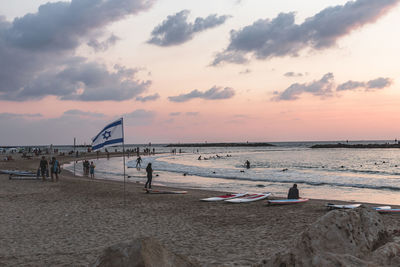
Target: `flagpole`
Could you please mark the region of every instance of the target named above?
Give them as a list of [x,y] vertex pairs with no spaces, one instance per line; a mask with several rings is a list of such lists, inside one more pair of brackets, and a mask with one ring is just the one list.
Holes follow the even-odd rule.
[[125,162],[125,157],[124,140],[124,131],[123,118],[121,118],[122,130],[122,138],[123,154],[123,158],[124,174],[124,207],[126,204],[126,189],[125,189],[126,187],[125,182],[126,184],[126,179]]
[[73,148],[74,152],[73,156],[74,158],[74,176],[76,176],[76,171],[75,173],[76,167],[76,152],[75,151],[76,147],[75,149],[76,143],[76,139],[74,136],[74,148],[73,146],[74,150]]

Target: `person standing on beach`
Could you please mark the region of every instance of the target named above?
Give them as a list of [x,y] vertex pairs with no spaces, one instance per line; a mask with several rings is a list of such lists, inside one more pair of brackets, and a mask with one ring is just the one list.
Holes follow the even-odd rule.
[[84,160],[83,163],[83,172],[85,176],[88,176],[89,174],[89,162],[86,160]]
[[46,156],[42,156],[40,163],[40,170],[42,178],[42,181],[45,181],[46,179],[46,172],[48,168],[48,163],[45,157]]
[[147,181],[145,185],[145,188],[146,190],[148,185],[148,189],[151,189],[152,175],[153,171],[151,163],[148,163],[147,168],[146,166],[147,177]]
[[290,188],[288,194],[288,199],[299,199],[299,190],[297,188],[297,184],[294,184],[293,187]]
[[52,159],[50,163],[51,167],[50,169],[51,177],[51,181],[54,182],[54,174],[56,178],[56,182],[58,182],[58,174],[60,170],[60,166],[58,160],[57,161],[55,157],[52,157]]
[[92,161],[89,168],[90,168],[90,176],[93,180],[94,178],[94,172],[95,166],[93,162],[94,161]]
[[89,176],[90,164],[88,160],[85,160],[85,172],[86,176]]
[[139,156],[136,161],[136,167],[139,171],[140,169],[142,160],[140,156]]

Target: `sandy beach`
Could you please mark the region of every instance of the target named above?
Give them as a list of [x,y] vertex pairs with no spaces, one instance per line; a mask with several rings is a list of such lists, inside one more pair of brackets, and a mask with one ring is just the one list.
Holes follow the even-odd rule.
[[[251,266],[286,249],[302,231],[327,212],[325,204],[333,200],[312,200],[303,204],[288,206],[267,206],[265,200],[246,204],[208,203],[199,201],[199,199],[217,195],[223,192],[212,192],[190,189],[186,195],[167,195],[145,194],[142,184],[127,183],[124,205],[123,183],[101,180],[74,177],[70,172],[62,171],[59,183],[45,182],[38,180],[9,180],[8,175],[0,175],[0,266],[87,266],[93,264],[104,248],[120,242],[142,237],[153,237],[172,252],[185,256],[202,266]],[[36,170],[39,158],[27,160],[23,159],[0,163],[0,169]],[[400,221],[395,213],[381,216],[390,232],[396,232],[400,227]],[[66,162],[68,157],[60,160]],[[375,204],[364,204],[369,207]]]

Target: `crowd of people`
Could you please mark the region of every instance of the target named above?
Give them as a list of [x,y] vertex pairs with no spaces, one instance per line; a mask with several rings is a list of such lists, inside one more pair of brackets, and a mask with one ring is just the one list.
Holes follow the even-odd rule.
[[42,181],[47,181],[45,180],[49,177],[49,173],[50,173],[51,181],[54,182],[58,182],[59,178],[59,173],[61,173],[61,167],[59,161],[53,156],[49,162],[44,155],[42,157],[39,164],[38,175],[42,177]]

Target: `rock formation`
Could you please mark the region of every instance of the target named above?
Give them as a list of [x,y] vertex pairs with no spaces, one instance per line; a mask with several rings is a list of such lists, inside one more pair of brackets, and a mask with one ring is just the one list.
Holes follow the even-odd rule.
[[326,266],[324,267],[336,266],[400,266],[400,243],[395,242],[389,235],[380,214],[369,208],[360,207],[354,210],[335,210],[328,213],[321,218],[302,233],[294,243],[294,246],[287,251],[277,254],[268,260],[264,260],[257,266],[277,266],[281,267],[298,266]]
[[129,242],[120,243],[107,248],[103,252],[92,266],[95,267],[175,267],[173,266],[192,267],[199,266],[198,264],[190,261],[184,257],[170,252],[154,239],[150,238],[144,238],[142,239],[134,239],[133,241]]

